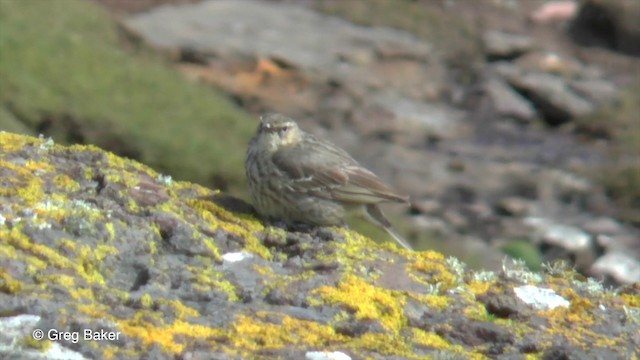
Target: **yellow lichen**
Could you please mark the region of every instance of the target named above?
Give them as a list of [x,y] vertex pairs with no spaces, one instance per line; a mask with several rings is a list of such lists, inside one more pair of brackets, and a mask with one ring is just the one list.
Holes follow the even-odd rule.
[[212,202],[199,199],[189,199],[186,203],[195,210],[211,227],[212,231],[219,227],[230,233],[237,235],[245,240],[245,250],[258,255],[268,260],[271,259],[271,254],[268,249],[264,246],[256,236],[256,234],[264,230],[264,226],[256,219],[251,217],[244,217],[233,214],[218,206]]
[[181,320],[177,320],[169,325],[154,325],[146,321],[140,317],[134,317],[133,319],[121,320],[116,320],[119,327],[125,335],[135,337],[141,340],[144,346],[148,346],[152,344],[157,344],[165,351],[173,354],[177,354],[183,351],[189,339],[199,339],[204,340],[211,339],[226,338],[226,333],[222,330],[201,325],[193,324]]
[[434,285],[439,284],[440,288],[444,290],[456,287],[460,280],[455,274],[451,272],[445,262],[444,256],[442,254],[432,251],[420,252],[410,253],[410,257],[415,260],[407,264],[407,271],[410,277],[414,280],[425,285]]
[[495,283],[495,281],[471,281],[468,285],[468,289],[476,296],[484,295]]
[[55,274],[45,275],[41,277],[40,281],[46,282],[52,284],[57,284],[62,286],[66,288],[70,288],[76,285],[76,278],[72,276],[67,275],[58,273]]
[[57,174],[53,179],[53,183],[62,190],[66,192],[73,192],[79,190],[80,186],[78,182],[72,179],[68,176],[64,174]]
[[5,238],[6,243],[12,245],[18,249],[35,256],[45,262],[44,267],[49,264],[62,269],[73,267],[73,263],[63,256],[49,247],[40,244],[34,243],[32,239],[23,234],[18,227],[15,227],[10,230],[6,239]]
[[250,317],[242,315],[238,316],[235,321],[233,326],[233,330],[229,335],[229,339],[233,344],[235,349],[242,349],[246,351],[252,351],[268,349],[279,349],[299,345],[303,345],[309,347],[327,346],[327,344],[346,341],[348,339],[343,335],[337,334],[333,328],[310,321],[296,319],[288,316],[284,316],[277,314],[272,315],[280,317],[279,324],[263,321],[269,314],[262,312],[255,317]]
[[451,344],[440,336],[434,333],[424,331],[424,330],[413,328],[412,331],[412,339],[414,343],[422,345],[430,348],[439,349],[447,349],[451,347]]
[[196,318],[200,316],[200,312],[192,308],[185,305],[179,301],[175,300],[171,300],[159,299],[157,304],[166,305],[172,307],[177,318],[183,320],[188,317],[192,317]]
[[46,162],[34,161],[36,160],[29,159],[31,160],[26,161],[24,165],[23,164],[24,168],[29,170],[35,175],[40,175],[46,172],[50,172],[53,171],[54,167],[50,164]]
[[145,293],[140,299],[140,303],[143,308],[151,308],[154,304],[154,302],[151,296],[147,293]]
[[640,296],[635,294],[623,294],[619,296],[623,299],[623,300],[628,306],[633,307],[640,308]]
[[[354,313],[356,319],[363,319],[378,320],[385,329],[397,334],[406,322],[403,313],[403,309],[406,302],[406,297],[401,292],[378,288],[368,283],[362,279],[353,275],[348,275],[335,287],[326,286],[313,290],[312,294],[319,296],[322,301],[337,304],[341,304]],[[311,304],[320,306],[323,303],[315,299]]]
[[109,222],[105,223],[105,228],[107,232],[108,236],[107,241],[111,241],[114,240],[115,236],[115,230],[114,225],[112,222]]
[[239,300],[235,286],[229,281],[224,279],[224,274],[223,274],[210,268],[186,267],[192,274],[195,280],[194,289],[207,293],[214,289],[226,293],[229,301],[236,302]]
[[27,145],[38,145],[44,143],[45,139],[39,139],[27,136],[0,131],[0,149],[2,149],[2,152],[12,152],[17,151],[23,149]]
[[32,336],[27,336],[23,338],[22,339],[21,343],[26,347],[39,350],[43,352],[47,351],[52,345],[52,341],[44,339],[45,340],[37,340]]
[[23,284],[19,281],[15,279],[9,274],[5,270],[0,270],[0,291],[12,295],[16,294],[23,290]]
[[483,321],[489,320],[489,316],[486,310],[486,308],[483,304],[475,302],[470,306],[466,307],[463,311],[463,312],[467,317],[471,319],[475,319]]
[[364,349],[384,355],[395,355],[408,356],[411,352],[410,346],[403,337],[396,334],[392,336],[388,334],[367,332],[359,337],[354,339],[349,343],[349,347],[355,349]]

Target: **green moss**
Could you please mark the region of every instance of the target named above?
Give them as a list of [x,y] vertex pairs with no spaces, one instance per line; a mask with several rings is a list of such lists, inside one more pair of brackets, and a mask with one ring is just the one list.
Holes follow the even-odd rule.
[[[143,162],[172,173],[174,177],[191,179],[201,183],[212,183],[214,178],[234,188],[244,190],[243,158],[245,145],[254,129],[255,122],[219,94],[203,86],[190,83],[174,70],[150,54],[126,52],[121,46],[117,28],[111,16],[94,2],[78,0],[58,0],[54,1],[0,1],[0,79],[0,113],[6,119],[17,119],[27,127],[33,129],[47,123],[56,141],[75,141],[68,135],[79,128],[85,141],[126,153],[132,152]],[[3,129],[17,129],[14,125]]]
[[542,268],[542,255],[537,247],[528,240],[523,239],[519,240],[511,240],[500,249],[506,254],[513,258],[522,260],[531,271],[540,271]]

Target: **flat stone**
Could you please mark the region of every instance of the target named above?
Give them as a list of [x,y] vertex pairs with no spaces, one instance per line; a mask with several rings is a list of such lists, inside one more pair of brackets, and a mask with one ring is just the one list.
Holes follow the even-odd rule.
[[424,60],[430,52],[429,46],[408,33],[388,28],[371,28],[354,25],[339,18],[323,15],[304,7],[250,0],[242,1],[221,0],[217,1],[206,1],[188,6],[161,6],[147,13],[135,15],[125,20],[126,27],[139,35],[154,46],[170,49],[190,49],[197,52],[221,56],[240,55],[285,59],[295,66],[320,72],[339,73],[354,65],[369,63],[373,56],[399,57]]
[[640,282],[640,260],[633,257],[625,253],[617,252],[611,252],[597,259],[591,268],[590,273],[598,277],[607,276],[611,277],[621,284],[631,284]]
[[485,86],[485,89],[489,95],[498,114],[508,117],[512,117],[524,121],[530,121],[536,118],[536,113],[531,103],[524,97],[518,93],[506,83],[498,78],[490,80]]
[[577,94],[569,87],[567,82],[562,77],[548,73],[534,72],[511,78],[510,82],[513,86],[522,91],[527,93],[530,100],[535,103],[544,115],[553,123],[562,123],[577,117],[583,116],[590,113],[594,110],[594,105]]
[[498,58],[511,58],[524,53],[532,49],[534,45],[534,40],[530,37],[525,35],[515,34],[499,31],[492,30],[484,33],[482,37],[483,43],[485,47],[485,52],[489,57]]

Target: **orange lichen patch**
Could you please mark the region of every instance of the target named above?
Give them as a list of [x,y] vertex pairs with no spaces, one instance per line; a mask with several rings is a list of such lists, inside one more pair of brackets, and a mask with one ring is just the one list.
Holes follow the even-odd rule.
[[252,351],[270,349],[278,349],[300,345],[311,347],[322,347],[346,341],[348,338],[343,335],[337,334],[334,329],[328,326],[309,321],[296,319],[285,315],[272,314],[279,317],[279,324],[269,322],[265,321],[269,314],[265,312],[260,312],[256,317],[252,317],[241,315],[237,317],[234,323],[232,332],[228,336],[235,348],[247,351]]
[[189,323],[182,320],[177,320],[169,325],[154,325],[139,315],[131,319],[124,320],[120,319],[116,320],[120,330],[127,336],[135,337],[141,340],[144,346],[149,346],[153,344],[157,344],[165,351],[173,354],[177,354],[183,351],[187,344],[195,340],[210,340],[220,338],[226,338],[225,331],[211,327]]
[[433,285],[440,284],[442,290],[450,289],[454,287],[458,284],[459,280],[455,274],[450,271],[442,254],[432,251],[425,251],[423,252],[418,252],[410,253],[410,259],[414,260],[407,264],[407,272],[412,279],[420,283],[427,285]]
[[604,334],[598,334],[591,330],[595,322],[594,317],[590,310],[594,306],[588,300],[575,298],[571,303],[570,308],[560,307],[551,310],[541,311],[541,314],[546,317],[549,323],[548,329],[550,334],[556,336],[562,336],[575,345],[581,347],[604,347],[613,348],[624,345],[624,341],[620,337],[614,338]]
[[309,301],[314,305],[320,305],[324,302],[342,305],[354,313],[356,319],[368,319],[380,321],[381,325],[387,330],[397,334],[405,324],[406,320],[403,313],[403,309],[406,302],[406,297],[402,292],[378,288],[368,283],[361,278],[352,275],[348,275],[335,287],[326,286],[313,290],[312,294],[319,296],[321,300]]

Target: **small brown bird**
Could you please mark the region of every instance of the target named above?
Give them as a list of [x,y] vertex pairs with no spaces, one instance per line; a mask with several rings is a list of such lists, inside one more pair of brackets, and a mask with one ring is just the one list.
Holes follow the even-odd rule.
[[266,218],[291,224],[300,223],[321,226],[343,225],[345,216],[352,211],[358,212],[371,222],[383,228],[404,248],[411,250],[411,246],[394,230],[378,205],[384,202],[409,203],[409,198],[396,193],[373,173],[363,167],[346,152],[330,142],[322,140],[300,129],[294,120],[280,114],[271,113],[262,116],[257,132],[249,144],[245,164],[252,200],[259,214]]

